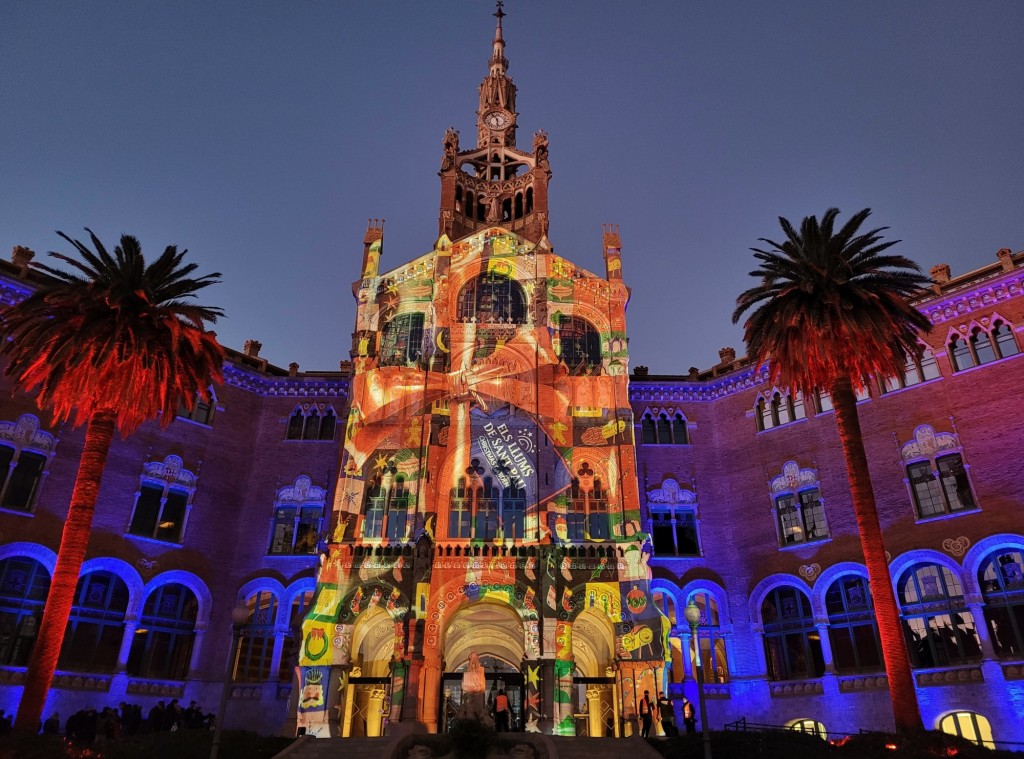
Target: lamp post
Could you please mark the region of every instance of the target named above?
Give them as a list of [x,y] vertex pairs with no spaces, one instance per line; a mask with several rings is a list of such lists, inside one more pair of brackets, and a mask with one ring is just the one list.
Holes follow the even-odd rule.
[[242,628],[249,618],[249,609],[240,599],[231,612],[232,640],[228,655],[220,702],[216,717],[216,721],[210,755],[210,759],[217,759],[220,743],[223,723],[226,711],[228,698],[230,691],[236,653]]
[[704,759],[712,759],[710,736],[710,730],[707,721],[704,685],[703,671],[697,635],[697,630],[701,615],[699,607],[691,600],[684,610],[684,616],[689,626],[691,633],[691,641],[694,648],[694,658],[698,691],[700,715],[704,753]]

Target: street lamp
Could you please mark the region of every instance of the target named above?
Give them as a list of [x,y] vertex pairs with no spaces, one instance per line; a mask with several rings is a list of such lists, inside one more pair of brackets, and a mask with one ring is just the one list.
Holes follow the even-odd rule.
[[226,711],[228,698],[230,691],[236,653],[242,628],[249,619],[249,610],[247,605],[239,599],[231,613],[232,640],[228,655],[220,702],[217,714],[214,735],[209,759],[217,759],[223,723]]
[[704,759],[712,759],[710,739],[710,730],[707,722],[703,672],[697,634],[697,630],[701,615],[700,610],[692,598],[684,610],[684,616],[689,626],[691,633],[691,641],[694,648],[694,659],[696,670],[696,677],[698,689],[699,704],[704,753]]

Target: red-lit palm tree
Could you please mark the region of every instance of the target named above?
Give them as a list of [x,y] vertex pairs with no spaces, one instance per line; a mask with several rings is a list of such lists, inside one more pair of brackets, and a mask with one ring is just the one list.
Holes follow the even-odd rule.
[[798,231],[785,217],[779,220],[786,237],[782,243],[760,238],[770,249],[752,248],[760,268],[749,273],[762,282],[738,296],[733,322],[753,308],[744,325],[749,356],[761,365],[768,363],[771,379],[807,396],[820,388],[831,394],[874,604],[897,730],[905,733],[923,729],[915,687],[881,533],[857,411],[855,389],[866,387],[871,379],[899,375],[909,356],[920,355],[918,335],[931,329],[929,320],[909,304],[908,299],[930,281],[914,262],[902,256],[885,252],[899,241],[882,241],[883,228],[862,232],[860,227],[870,214],[870,208],[853,215],[838,231],[834,230],[838,209],[830,208],[819,221],[814,215],[804,219]]
[[35,734],[58,660],[89,538],[95,506],[108,452],[116,429],[124,437],[161,413],[164,426],[174,419],[179,400],[191,409],[197,396],[208,399],[208,384],[221,378],[223,351],[205,324],[222,315],[221,309],[193,304],[196,291],[220,281],[218,273],[192,278],[196,264],[181,264],[186,252],[169,245],[158,259],[147,265],[137,239],[125,234],[111,255],[88,228],[94,250],[58,231],[76,250],[79,257],[50,253],[77,271],[69,272],[41,264],[33,264],[48,275],[28,298],[0,313],[0,354],[8,359],[6,371],[24,391],[36,391],[39,407],[51,409],[56,423],[74,415],[75,424],[86,423],[84,447],[38,636],[32,651],[15,729]]

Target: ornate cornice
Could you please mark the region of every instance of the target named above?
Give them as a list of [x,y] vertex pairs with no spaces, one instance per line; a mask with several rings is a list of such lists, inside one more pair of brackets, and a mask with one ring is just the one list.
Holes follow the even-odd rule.
[[944,292],[942,296],[935,296],[913,303],[916,307],[926,315],[934,325],[959,319],[979,311],[990,310],[997,305],[1024,294],[1024,270],[1015,270],[1011,276],[995,276],[983,282],[973,281],[970,285]]
[[265,397],[308,397],[347,398],[349,394],[350,378],[344,378],[290,377],[272,377],[232,364],[226,363],[223,370],[225,384]]
[[4,278],[0,280],[0,305],[8,306],[13,305],[25,299],[35,289],[30,286]]
[[756,388],[768,381],[768,370],[766,365],[756,372],[752,366],[706,382],[695,383],[681,378],[678,383],[667,381],[648,381],[631,379],[629,387],[630,402],[710,402],[740,392]]

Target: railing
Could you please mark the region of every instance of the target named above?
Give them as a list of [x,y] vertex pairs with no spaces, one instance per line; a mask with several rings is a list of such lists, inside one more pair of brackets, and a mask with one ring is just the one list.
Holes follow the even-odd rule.
[[[750,722],[745,717],[723,725],[723,730],[727,732],[759,732],[790,733],[797,732],[819,737],[837,745],[841,745],[853,735],[868,735],[891,736],[894,749],[901,739],[888,732],[859,728],[855,734],[848,731],[834,731],[811,729],[796,725],[792,726],[778,725]],[[980,743],[985,747],[1012,751],[1024,751],[1024,742],[1016,741],[1001,741],[987,740]]]
[[[847,738],[851,733],[844,731],[832,731],[817,729],[813,729],[798,725],[790,726],[750,722],[745,717],[724,725],[723,730],[727,732],[778,732],[801,733],[816,736],[828,741],[830,735],[840,740]],[[860,729],[857,734],[886,734],[879,731]]]

